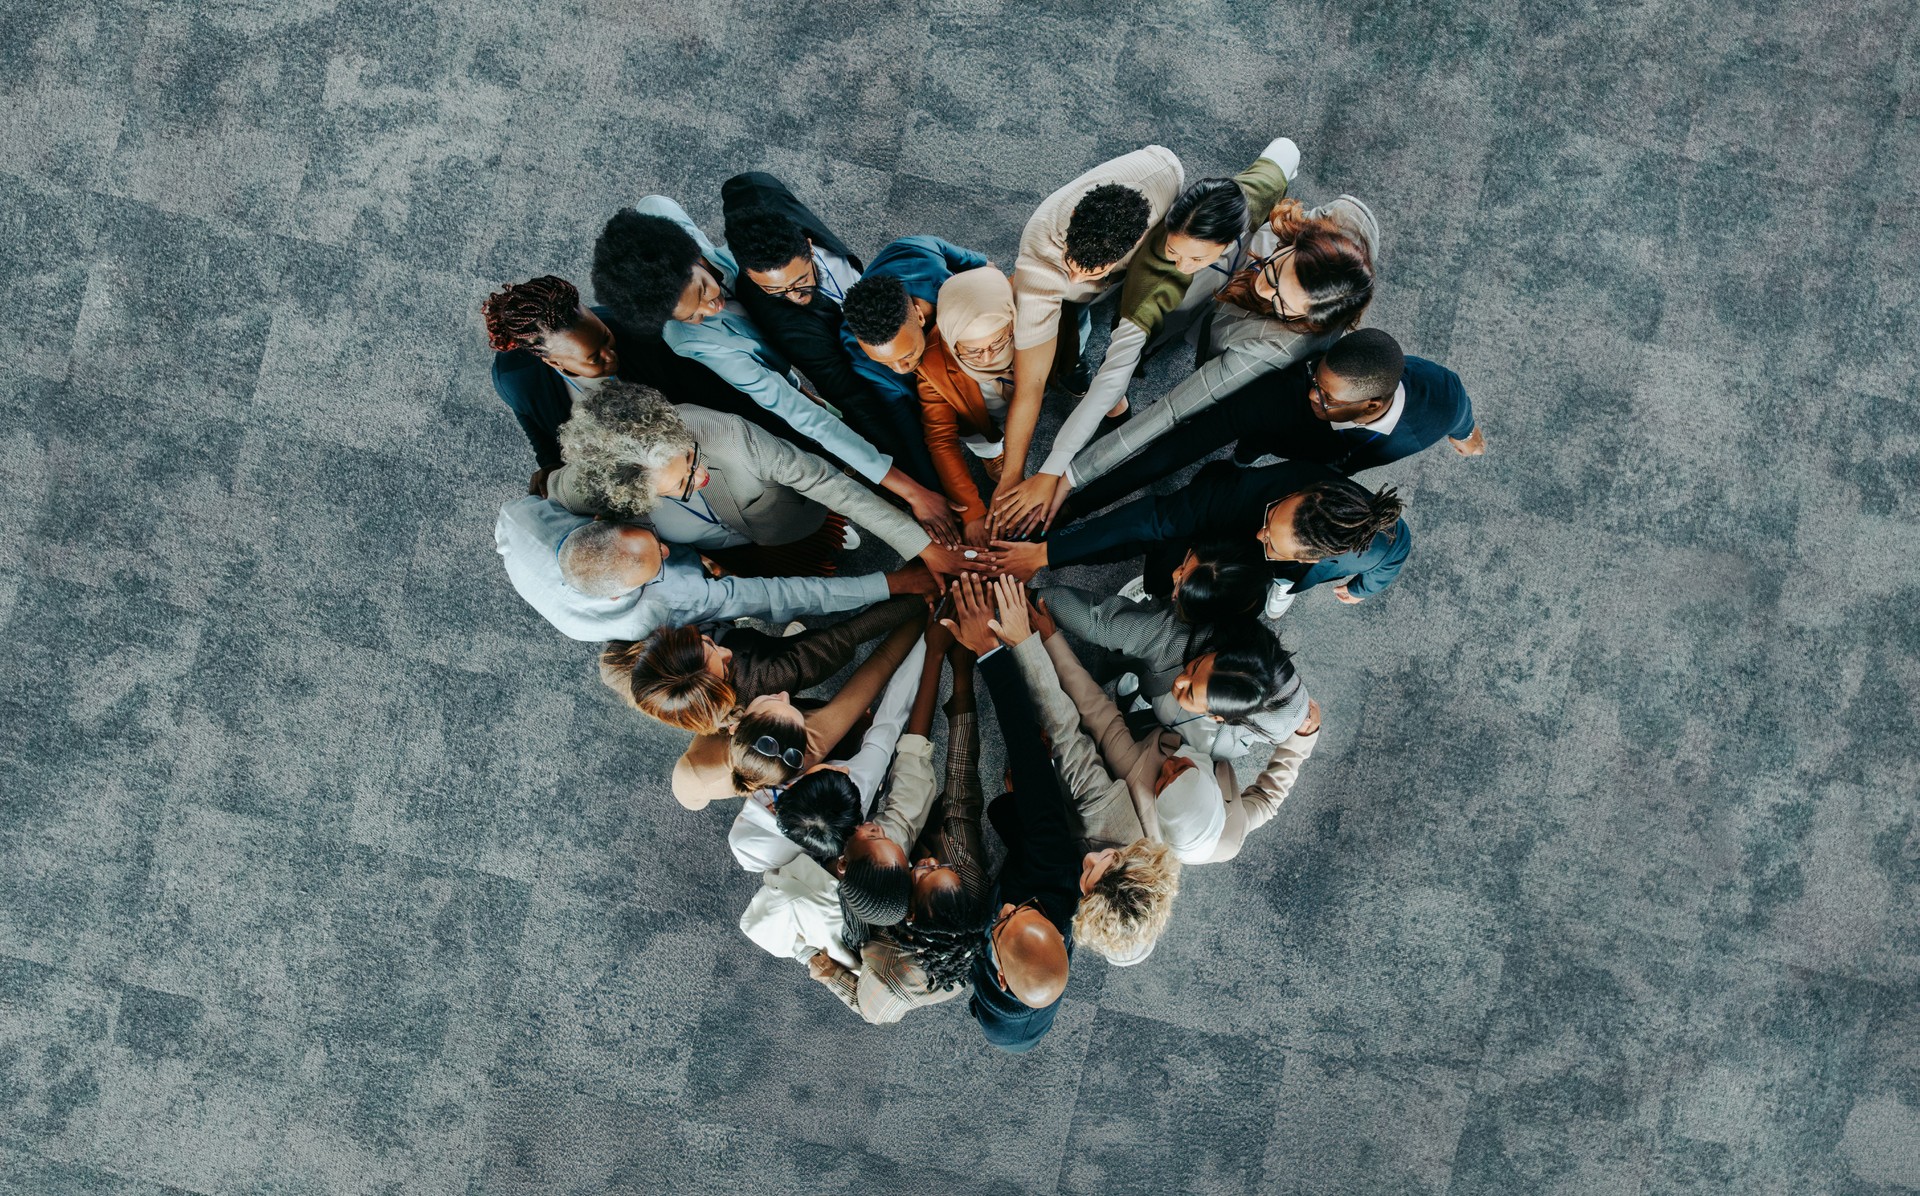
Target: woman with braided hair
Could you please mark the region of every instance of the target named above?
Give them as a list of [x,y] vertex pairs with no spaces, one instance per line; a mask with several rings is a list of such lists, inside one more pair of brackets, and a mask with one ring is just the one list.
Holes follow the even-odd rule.
[[558,432],[571,416],[573,397],[609,377],[648,383],[677,403],[693,403],[750,417],[761,410],[700,364],[673,353],[658,335],[643,335],[618,322],[606,307],[585,307],[574,283],[550,274],[503,287],[483,300],[481,313],[494,356],[491,369],[494,388],[513,413],[536,453],[537,471],[530,482],[529,493],[544,494],[547,475],[564,463]]

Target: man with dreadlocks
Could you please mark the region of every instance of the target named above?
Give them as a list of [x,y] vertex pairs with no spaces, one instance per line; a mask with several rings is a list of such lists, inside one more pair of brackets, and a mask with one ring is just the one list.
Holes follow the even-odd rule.
[[546,477],[563,463],[557,433],[570,417],[574,397],[610,377],[652,385],[674,403],[692,403],[758,420],[779,434],[791,434],[785,424],[768,415],[700,363],[673,352],[659,335],[643,335],[617,320],[607,307],[585,307],[575,284],[551,274],[504,287],[484,300],[481,310],[493,356],[491,373],[495,390],[512,411],[536,453],[537,471],[530,482],[530,493],[544,494]]
[[[903,923],[876,931],[858,949],[861,965],[856,972],[822,951],[809,959],[810,973],[870,1024],[894,1024],[914,1009],[959,997],[984,939],[990,883],[980,829],[983,800],[977,769],[978,754],[972,653],[957,643],[948,652],[953,668],[953,692],[946,706],[948,737],[945,787],[912,855],[909,907]],[[924,687],[910,725],[931,727],[931,707],[938,694]]]
[[1265,608],[1268,618],[1279,618],[1299,593],[1322,583],[1333,583],[1335,596],[1343,603],[1358,603],[1383,591],[1397,576],[1411,549],[1411,530],[1401,516],[1403,505],[1392,486],[1371,492],[1326,465],[1287,461],[1260,468],[1241,469],[1219,461],[1204,467],[1185,488],[1172,495],[1144,497],[1035,543],[994,540],[993,567],[1026,580],[1043,567],[1125,560],[1146,552],[1146,592],[1160,597],[1170,593],[1172,570],[1195,540],[1231,535],[1253,537],[1259,542],[1273,578]]

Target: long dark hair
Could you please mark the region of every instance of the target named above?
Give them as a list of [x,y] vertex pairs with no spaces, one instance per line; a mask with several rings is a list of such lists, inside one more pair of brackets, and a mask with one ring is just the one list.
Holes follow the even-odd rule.
[[949,991],[966,982],[974,962],[985,945],[989,909],[983,894],[970,894],[963,885],[937,890],[930,896],[924,909],[917,910],[914,919],[886,932],[926,973],[931,991]]
[[1240,723],[1253,714],[1278,708],[1299,688],[1300,680],[1291,655],[1272,632],[1261,623],[1250,621],[1220,630],[1214,652],[1214,665],[1207,682],[1207,712],[1229,723]]
[[1307,489],[1294,517],[1294,534],[1306,545],[1328,556],[1362,552],[1381,534],[1393,534],[1405,507],[1392,486],[1371,493],[1352,480],[1343,478],[1315,484]]
[[1213,244],[1233,244],[1248,231],[1249,211],[1244,194],[1233,178],[1206,178],[1188,185],[1176,198],[1166,213],[1165,226],[1168,233],[1175,233]]
[[849,776],[837,769],[821,769],[800,777],[780,795],[775,808],[776,820],[783,834],[817,862],[828,865],[842,854],[848,839],[861,820],[861,795]]
[[1257,539],[1214,539],[1197,544],[1191,549],[1197,561],[1172,597],[1172,608],[1176,617],[1190,628],[1186,650],[1189,657],[1203,655],[1215,638],[1217,629],[1253,619],[1261,609],[1272,573],[1262,557]]

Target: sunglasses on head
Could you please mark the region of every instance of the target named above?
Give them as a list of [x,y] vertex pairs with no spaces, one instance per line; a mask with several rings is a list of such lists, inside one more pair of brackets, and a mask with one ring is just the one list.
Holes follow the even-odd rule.
[[776,739],[770,735],[763,735],[751,744],[751,750],[760,755],[779,760],[790,768],[799,769],[804,757],[802,751],[797,748],[788,748],[782,749]]

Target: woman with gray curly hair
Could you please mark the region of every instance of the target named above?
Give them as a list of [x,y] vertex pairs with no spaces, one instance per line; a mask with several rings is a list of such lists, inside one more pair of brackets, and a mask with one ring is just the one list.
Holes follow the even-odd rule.
[[931,541],[918,523],[822,459],[737,417],[693,406],[674,407],[649,386],[615,381],[580,399],[559,438],[567,465],[548,479],[548,496],[577,513],[648,519],[664,540],[698,549],[730,571],[750,576],[825,575],[833,573],[833,552],[860,544],[848,522],[860,524],[907,559],[920,558],[937,574],[957,573],[959,553]]

